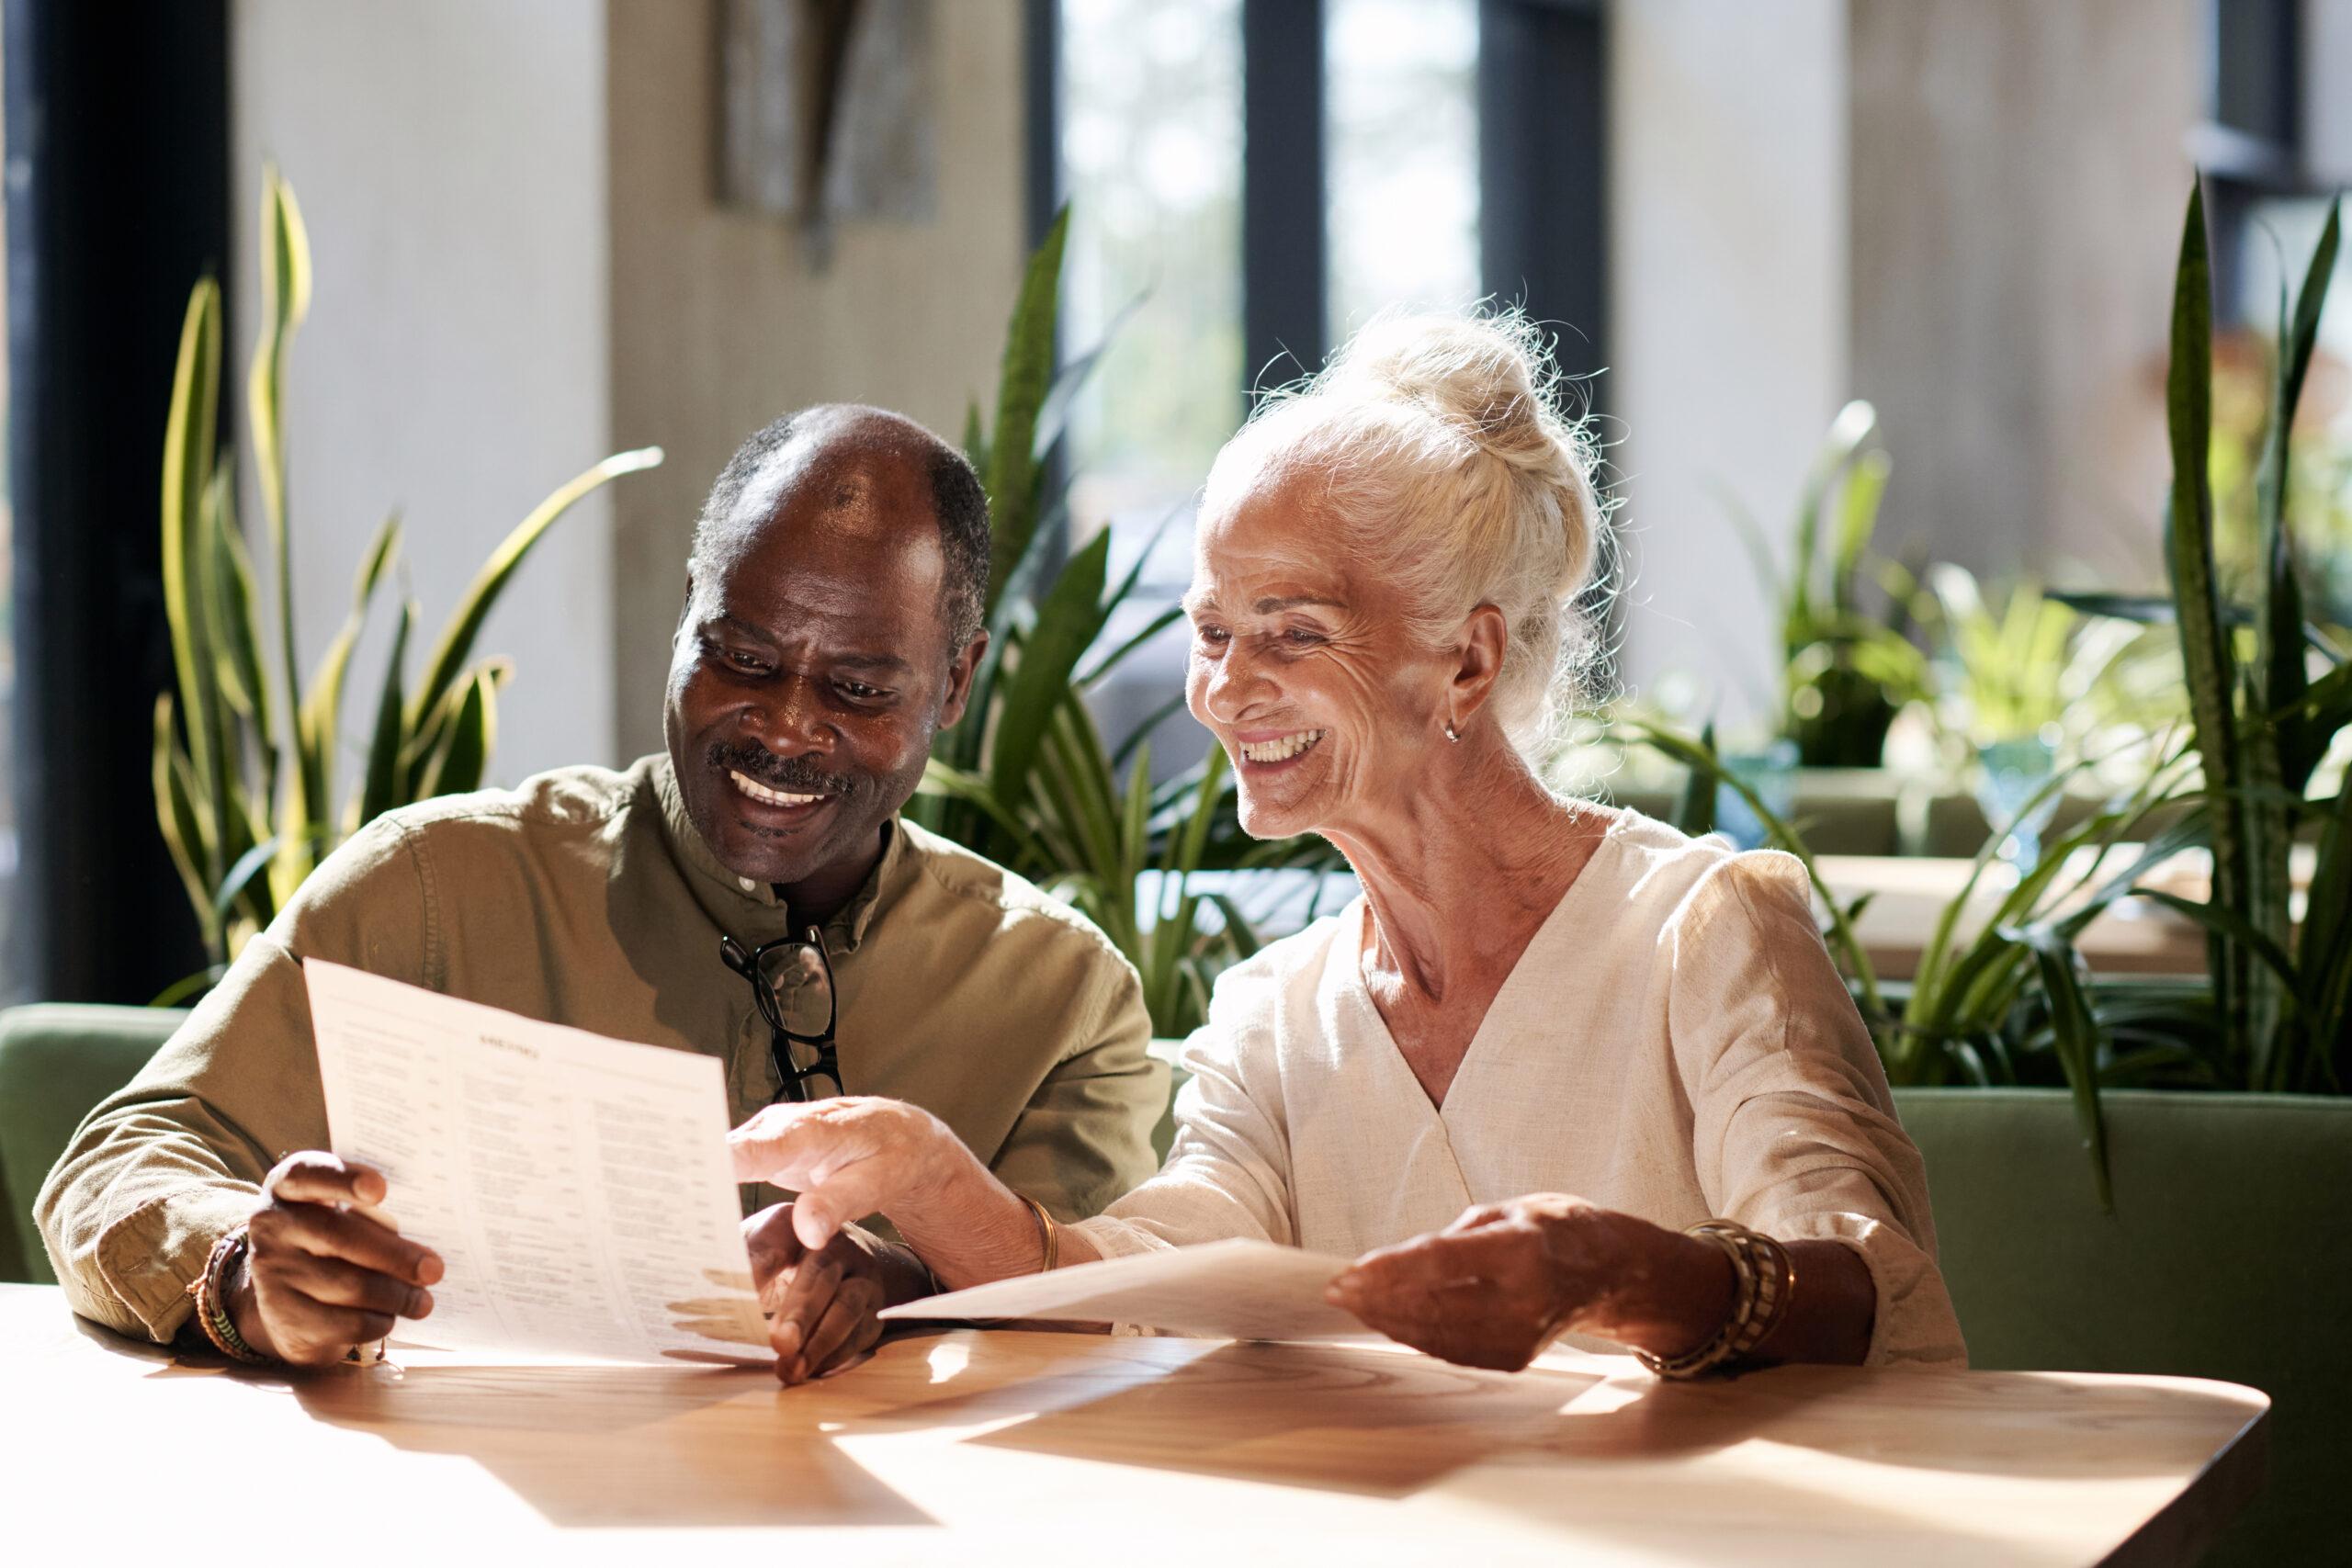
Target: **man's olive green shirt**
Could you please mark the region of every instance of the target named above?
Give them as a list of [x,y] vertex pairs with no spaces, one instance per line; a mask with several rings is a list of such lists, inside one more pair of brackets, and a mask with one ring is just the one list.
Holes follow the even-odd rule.
[[[721,963],[722,933],[751,946],[787,934],[792,915],[770,887],[727,873],[685,817],[668,758],[655,756],[620,773],[588,767],[544,773],[516,788],[435,800],[380,818],[330,856],[135,1080],[92,1112],[44,1186],[36,1209],[42,1234],[74,1309],[117,1330],[168,1340],[187,1317],[186,1291],[217,1237],[246,1217],[266,1171],[288,1152],[330,1145],[301,960],[313,955],[461,998],[616,1038],[716,1055],[724,1062],[731,1117],[740,1123],[776,1093],[769,1032],[746,982]],[[1146,1054],[1150,1027],[1135,971],[1092,925],[1019,876],[900,820],[866,886],[822,928],[836,981],[838,1049],[845,1093],[899,1097],[939,1115],[1005,1182],[1068,1219],[1093,1213],[1153,1172],[1149,1134],[1167,1100],[1166,1070]],[[746,1213],[782,1194],[747,1187]]]

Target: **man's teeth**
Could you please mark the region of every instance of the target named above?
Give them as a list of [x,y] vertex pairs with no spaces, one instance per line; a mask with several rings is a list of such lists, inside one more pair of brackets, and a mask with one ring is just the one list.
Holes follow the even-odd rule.
[[772,789],[758,783],[740,772],[730,770],[729,776],[739,789],[754,799],[777,806],[797,807],[811,805],[825,797],[820,795],[791,794]]
[[1241,751],[1245,760],[1256,762],[1273,762],[1287,760],[1309,749],[1322,739],[1327,732],[1319,729],[1297,732],[1273,740],[1242,743]]

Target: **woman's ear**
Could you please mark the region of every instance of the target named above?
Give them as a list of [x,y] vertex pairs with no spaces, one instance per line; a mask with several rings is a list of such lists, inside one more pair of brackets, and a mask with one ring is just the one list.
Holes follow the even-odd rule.
[[1448,691],[1448,721],[1459,732],[1486,704],[1501,672],[1508,646],[1508,624],[1498,607],[1484,603],[1474,609],[1465,621],[1458,647],[1458,662]]

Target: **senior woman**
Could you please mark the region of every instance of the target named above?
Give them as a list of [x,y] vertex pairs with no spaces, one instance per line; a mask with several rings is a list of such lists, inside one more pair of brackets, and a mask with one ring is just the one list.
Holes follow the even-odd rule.
[[[1529,762],[1547,734],[1600,518],[1580,432],[1556,411],[1539,339],[1512,318],[1415,317],[1374,322],[1304,390],[1267,403],[1219,456],[1202,498],[1187,700],[1235,761],[1242,827],[1258,838],[1318,832],[1346,854],[1363,897],[1221,976],[1204,1028],[1187,1043],[1176,1141],[1163,1171],[1094,1219],[1065,1225],[997,1180],[933,1115],[899,1102],[853,1097],[764,1111],[733,1134],[738,1176],[797,1189],[786,1250],[824,1248],[858,1215],[884,1212],[946,1289],[1151,1249],[1245,1236],[1355,1258],[1329,1296],[1373,1328],[1449,1360],[1516,1370],[1561,1332],[1630,1347],[1667,1374],[1776,1362],[1958,1361],[1963,1348],[1936,1263],[1922,1161],[1897,1122],[1870,1038],[1817,934],[1800,865],[1779,853],[1737,854],[1639,816],[1549,794]],[[835,1280],[808,1270],[776,1312],[780,1371],[796,1382],[871,1343],[834,1300]]]

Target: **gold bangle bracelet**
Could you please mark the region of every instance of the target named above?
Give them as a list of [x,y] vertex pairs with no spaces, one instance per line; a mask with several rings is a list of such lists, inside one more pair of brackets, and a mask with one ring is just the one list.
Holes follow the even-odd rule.
[[1041,1240],[1042,1259],[1039,1272],[1051,1272],[1058,1266],[1058,1225],[1041,1202],[1028,1195],[1015,1192],[1016,1196],[1029,1208],[1037,1224]]
[[1710,1241],[1724,1249],[1735,1269],[1736,1291],[1733,1309],[1721,1327],[1700,1346],[1676,1357],[1661,1357],[1637,1349],[1638,1359],[1657,1376],[1683,1381],[1734,1368],[1770,1337],[1785,1317],[1796,1285],[1792,1255],[1777,1240],[1733,1222],[1715,1220],[1690,1227],[1685,1234]]

